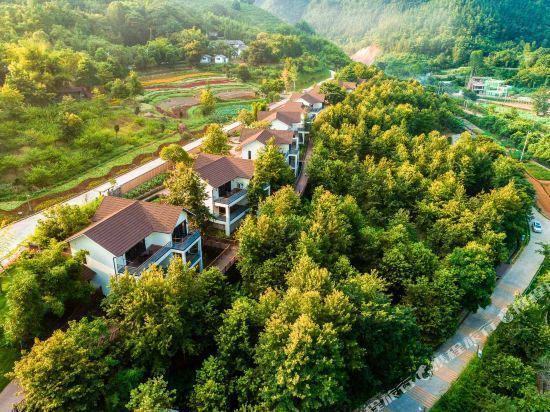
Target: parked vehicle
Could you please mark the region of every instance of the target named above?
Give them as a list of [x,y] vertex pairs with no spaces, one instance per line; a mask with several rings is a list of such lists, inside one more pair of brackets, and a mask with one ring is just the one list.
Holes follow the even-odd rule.
[[542,226],[540,222],[538,221],[533,221],[532,224],[532,229],[534,233],[542,233]]

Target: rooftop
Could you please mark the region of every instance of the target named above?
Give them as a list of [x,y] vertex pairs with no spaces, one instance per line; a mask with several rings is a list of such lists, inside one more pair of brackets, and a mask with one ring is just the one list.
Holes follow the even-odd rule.
[[93,224],[67,239],[70,241],[82,236],[86,236],[115,256],[120,256],[146,237],[155,232],[162,233],[172,233],[183,210],[181,207],[106,196],[103,200],[92,219]]
[[323,103],[325,100],[325,95],[320,93],[315,90],[308,92],[297,93],[293,93],[290,98],[291,101],[295,101],[301,99],[305,101],[310,104]]
[[264,144],[272,138],[274,139],[276,144],[292,144],[293,136],[293,131],[286,131],[266,129],[243,129],[240,136],[241,146],[248,144],[254,141],[258,141]]
[[209,183],[213,187],[218,187],[234,179],[239,178],[251,179],[254,172],[254,162],[250,160],[231,157],[200,153],[196,159],[193,167],[195,171],[201,178]]

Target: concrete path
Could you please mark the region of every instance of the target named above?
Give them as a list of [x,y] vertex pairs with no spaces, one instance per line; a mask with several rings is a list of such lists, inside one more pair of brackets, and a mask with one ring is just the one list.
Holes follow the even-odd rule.
[[20,390],[19,386],[16,381],[12,381],[4,388],[0,394],[0,412],[13,412],[13,406],[20,402],[23,398],[22,396],[17,394]]
[[540,234],[531,233],[531,240],[519,257],[508,269],[497,285],[492,295],[491,304],[487,307],[467,316],[453,337],[441,346],[434,355],[435,363],[435,372],[427,380],[417,379],[414,386],[404,394],[389,404],[384,410],[390,412],[412,412],[429,410],[449,388],[462,372],[469,362],[484,345],[488,337],[501,320],[500,314],[514,302],[516,296],[522,293],[529,285],[543,262],[543,257],[538,251],[540,247],[539,243],[550,243],[550,221],[545,218],[537,211],[533,211],[535,219],[541,222],[544,231]]
[[313,150],[313,140],[310,136],[308,143],[304,160],[303,160],[301,169],[300,174],[295,184],[295,191],[301,196],[303,196],[307,187],[308,181],[307,169],[307,165],[312,156]]
[[[13,251],[33,233],[39,220],[44,219],[44,211],[33,215],[0,229],[0,236],[3,240],[0,243],[0,263],[6,266],[9,262]],[[60,204],[68,205],[82,205],[88,203],[104,194],[110,189],[128,182],[148,172],[165,163],[163,159],[158,158],[117,177],[114,183],[107,182],[93,189],[76,196]],[[202,143],[203,138],[200,138],[182,147],[187,151],[191,151],[199,147]],[[224,132],[229,132],[240,126],[240,122],[236,122],[224,127]]]

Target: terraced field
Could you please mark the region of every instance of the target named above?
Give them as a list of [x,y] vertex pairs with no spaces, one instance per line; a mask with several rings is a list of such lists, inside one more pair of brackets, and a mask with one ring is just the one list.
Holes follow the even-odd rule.
[[[256,93],[252,85],[243,83],[235,79],[228,78],[219,73],[194,71],[183,69],[171,71],[160,72],[141,77],[145,92],[141,100],[141,111],[146,117],[168,116],[181,119],[184,124],[191,130],[197,130],[209,123],[215,122],[222,123],[230,120],[243,108],[248,108],[256,98]],[[210,88],[218,100],[217,109],[210,115],[205,117],[196,109],[199,102],[198,97],[204,88]]]

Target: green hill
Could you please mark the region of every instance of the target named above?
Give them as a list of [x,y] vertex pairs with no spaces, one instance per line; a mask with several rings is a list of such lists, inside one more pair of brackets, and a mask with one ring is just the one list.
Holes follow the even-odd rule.
[[550,0],[340,0],[257,0],[256,4],[291,23],[305,20],[318,32],[337,42],[351,52],[375,44],[383,48],[386,53],[414,53],[448,60],[454,64],[465,63],[471,50],[480,49],[488,52],[520,42],[534,42],[537,46],[548,47],[550,43]]

